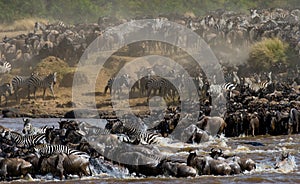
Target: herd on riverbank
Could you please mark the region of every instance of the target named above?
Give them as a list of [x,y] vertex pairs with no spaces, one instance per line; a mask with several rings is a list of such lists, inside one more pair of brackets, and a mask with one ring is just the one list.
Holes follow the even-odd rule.
[[[225,175],[238,174],[255,169],[256,163],[249,158],[241,158],[235,155],[225,155],[220,149],[212,148],[209,154],[200,154],[195,150],[179,158],[175,153],[168,155],[161,154],[159,150],[162,144],[184,143],[201,144],[213,137],[224,133],[226,137],[243,136],[295,134],[299,134],[300,108],[300,80],[298,67],[288,68],[280,65],[274,67],[268,75],[263,73],[243,75],[244,67],[225,67],[228,84],[233,84],[230,88],[220,85],[209,85],[211,81],[205,78],[200,78],[200,72],[193,74],[195,86],[200,97],[200,108],[195,113],[192,101],[185,107],[184,101],[181,107],[171,107],[165,110],[163,121],[150,122],[156,125],[145,130],[139,126],[140,122],[130,118],[125,121],[109,118],[105,128],[99,128],[88,123],[74,120],[60,120],[59,128],[51,127],[35,128],[26,120],[24,124],[24,131],[18,132],[0,126],[1,142],[0,175],[2,179],[21,176],[29,173],[34,177],[51,173],[61,179],[75,173],[78,177],[98,174],[111,167],[116,163],[119,167],[128,169],[130,173],[135,173],[140,176],[155,176],[162,175],[180,177],[203,175]],[[250,15],[240,15],[230,12],[217,12],[201,18],[169,17],[170,20],[180,23],[200,34],[213,48],[218,48],[219,44],[229,44],[228,48],[233,55],[239,56],[242,52],[237,46],[241,47],[259,40],[263,37],[271,37],[276,36],[288,42],[294,50],[299,52],[299,28],[300,10],[291,10],[275,9],[262,11],[252,10]],[[99,24],[68,26],[61,23],[46,25],[36,24],[35,31],[26,35],[20,35],[14,38],[5,38],[0,45],[1,57],[14,66],[32,66],[41,59],[53,55],[65,60],[70,65],[75,65],[86,47],[98,36],[102,34],[101,30],[109,24],[114,25],[121,23],[121,19],[115,23],[100,19]],[[162,44],[146,43],[146,50],[142,43],[132,50],[134,56],[138,53],[149,53],[153,50],[160,49],[166,54],[178,53],[177,49],[171,50]],[[151,82],[163,81],[160,77],[153,77],[148,80],[146,77],[143,83],[137,83],[138,94],[152,96],[153,89],[159,91],[163,88],[149,88]],[[276,167],[286,164],[290,158],[289,153],[283,153],[282,157]],[[224,64],[229,62],[225,59],[232,58],[223,52],[217,52],[217,56]],[[119,38],[115,35],[107,35],[107,43],[112,43]],[[19,116],[9,109],[1,111],[6,116],[12,115]],[[165,95],[172,96],[174,89],[170,88],[165,91]],[[9,66],[3,63],[0,67],[1,71],[9,72],[11,70],[2,68]],[[74,110],[66,114],[67,118],[74,115]],[[151,112],[151,116],[160,116],[159,112]],[[140,117],[151,119],[150,115],[145,115]],[[191,113],[181,113],[182,108]],[[164,67],[157,66],[161,71]],[[237,61],[240,57],[233,57]],[[158,22],[165,19],[161,17]],[[217,112],[226,112],[221,114]]]

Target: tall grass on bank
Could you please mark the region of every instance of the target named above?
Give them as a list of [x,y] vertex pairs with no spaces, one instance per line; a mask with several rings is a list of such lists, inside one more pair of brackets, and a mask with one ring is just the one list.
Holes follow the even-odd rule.
[[23,19],[14,21],[13,23],[7,24],[0,24],[0,32],[20,31],[29,31],[33,30],[35,22],[41,22],[46,24],[47,22],[48,24],[48,20],[39,18],[26,18],[28,19]]

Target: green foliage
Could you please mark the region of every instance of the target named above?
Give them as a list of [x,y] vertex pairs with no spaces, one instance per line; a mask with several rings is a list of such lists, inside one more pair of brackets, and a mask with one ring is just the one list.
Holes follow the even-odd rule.
[[261,40],[263,41],[258,42],[252,46],[249,56],[249,58],[248,62],[251,67],[257,71],[266,71],[270,69],[272,65],[275,65],[279,63],[286,64],[287,64],[287,58],[288,58],[287,54],[288,48],[288,44],[284,42],[277,38],[270,38],[266,39]]
[[0,23],[5,23],[20,19],[26,18],[39,17],[39,18],[56,19],[64,21],[68,23],[74,23],[95,22],[101,16],[114,16],[118,18],[131,18],[139,16],[149,15],[156,16],[162,14],[167,14],[174,13],[183,14],[187,12],[191,12],[196,15],[202,15],[212,10],[221,9],[232,10],[238,12],[247,12],[249,8],[257,7],[258,8],[285,7],[293,8],[300,7],[299,0],[250,0],[252,1],[246,0],[25,0],[0,0]]

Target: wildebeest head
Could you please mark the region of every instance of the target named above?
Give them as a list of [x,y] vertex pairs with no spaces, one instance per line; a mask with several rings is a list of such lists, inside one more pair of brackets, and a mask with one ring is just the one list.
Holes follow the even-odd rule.
[[208,154],[213,158],[216,159],[221,156],[222,156],[222,149],[218,149],[212,148],[211,151],[212,152]]

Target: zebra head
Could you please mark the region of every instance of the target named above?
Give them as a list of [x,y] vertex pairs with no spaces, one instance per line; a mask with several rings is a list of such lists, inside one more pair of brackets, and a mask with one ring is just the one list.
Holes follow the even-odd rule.
[[31,121],[27,118],[23,118],[24,124],[24,126],[22,132],[23,134],[27,135],[32,133],[33,126],[32,125],[30,122]]
[[123,84],[127,87],[129,87],[130,82],[130,78],[128,74],[124,74],[126,75],[122,75],[123,80]]
[[50,73],[49,77],[53,83],[55,85],[57,81],[57,72],[55,72],[51,74]]
[[4,86],[5,87],[5,91],[9,93],[9,95],[12,95],[12,85],[9,83],[5,83]]
[[11,139],[12,141],[11,131],[10,130],[6,130],[1,134],[4,139],[5,137],[5,139],[10,141]]
[[0,60],[0,73],[9,73],[11,70],[11,64],[9,62]]

